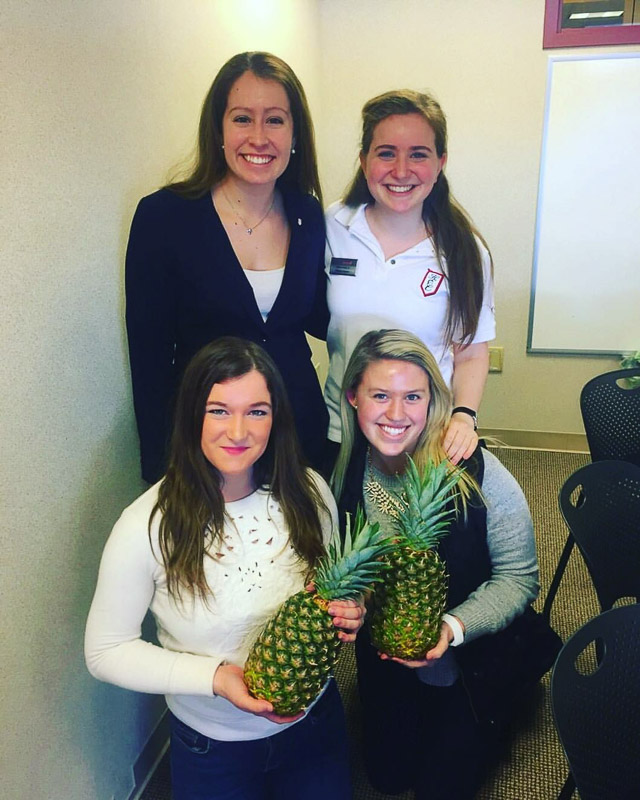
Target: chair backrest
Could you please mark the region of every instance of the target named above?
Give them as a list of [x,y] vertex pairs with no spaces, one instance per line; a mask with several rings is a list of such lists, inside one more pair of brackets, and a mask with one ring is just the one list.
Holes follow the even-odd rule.
[[624,388],[618,385],[619,379],[640,378],[640,368],[611,371],[595,377],[586,383],[580,395],[580,406],[592,460],[616,459],[630,461],[640,466],[640,380],[634,388]]
[[602,610],[609,608],[621,597],[634,597],[640,601],[640,467],[626,461],[598,461],[580,468],[567,479],[560,492],[559,501],[561,512],[587,564]]
[[[556,661],[551,678],[551,698],[555,723],[573,776],[582,800],[636,800],[640,795],[640,604],[611,609],[588,622],[565,643]],[[576,666],[576,659],[593,640],[599,645],[599,663],[596,668],[593,650],[581,658],[591,662],[595,668],[590,674],[582,674]]]

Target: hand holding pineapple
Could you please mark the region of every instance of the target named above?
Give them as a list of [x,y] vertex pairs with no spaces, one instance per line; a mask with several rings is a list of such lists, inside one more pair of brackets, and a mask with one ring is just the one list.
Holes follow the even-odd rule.
[[379,653],[381,660],[390,660],[412,669],[433,666],[445,653],[454,637],[453,631],[447,622],[443,622],[440,633],[440,637],[436,645],[426,652],[424,659],[404,659],[388,655],[384,653]]
[[[341,642],[351,642],[355,641],[356,635],[364,623],[366,612],[366,608],[363,597],[357,599],[332,601],[327,608],[327,612],[332,618],[334,626],[338,629],[337,635]],[[315,586],[312,582],[305,589],[313,594],[316,590]]]
[[[436,548],[439,541],[448,531],[452,510],[449,504],[454,496],[453,491],[462,473],[458,470],[453,471],[446,459],[436,466],[430,460],[421,473],[411,458],[407,456],[407,465],[403,480],[405,500],[397,515],[397,537],[395,549],[386,557],[390,567],[384,582],[376,596],[371,625],[373,645],[381,652],[417,666],[441,656],[448,645],[448,638],[443,642],[442,623],[447,593],[447,576],[445,566],[439,557]],[[427,657],[435,648],[437,656]]]
[[257,638],[245,663],[245,679],[251,693],[270,702],[277,713],[284,715],[295,715],[309,705],[319,694],[336,664],[341,641],[351,641],[362,623],[364,613],[362,595],[372,583],[378,580],[385,565],[380,558],[393,547],[388,538],[380,532],[378,523],[370,525],[360,510],[356,516],[353,536],[348,522],[343,544],[335,534],[325,556],[320,559],[314,578],[313,593],[306,590],[297,593],[285,601]]
[[272,704],[266,700],[257,698],[251,695],[244,679],[243,669],[235,665],[223,663],[216,670],[213,680],[213,691],[215,695],[223,697],[241,710],[267,719],[278,724],[284,724],[294,722],[302,716],[302,712],[294,715],[287,716],[275,714]]

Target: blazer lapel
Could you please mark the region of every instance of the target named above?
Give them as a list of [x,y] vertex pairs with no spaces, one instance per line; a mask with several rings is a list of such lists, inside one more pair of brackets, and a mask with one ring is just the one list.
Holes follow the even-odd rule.
[[265,324],[256,302],[252,287],[246,278],[228,237],[215,208],[210,193],[203,198],[203,212],[206,224],[202,226],[208,237],[208,250],[211,254],[211,260],[215,267],[214,279],[219,283],[219,291],[233,300],[242,304],[251,322],[261,327]]

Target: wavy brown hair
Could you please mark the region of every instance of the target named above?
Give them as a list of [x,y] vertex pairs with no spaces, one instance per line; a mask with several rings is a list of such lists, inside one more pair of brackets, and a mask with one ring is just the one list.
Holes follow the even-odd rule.
[[160,513],[159,546],[166,573],[169,593],[177,599],[183,589],[205,598],[212,593],[205,576],[204,559],[217,550],[222,540],[225,517],[225,503],[222,493],[222,475],[204,456],[200,443],[207,399],[213,385],[237,378],[256,369],[265,379],[272,403],[272,427],[266,450],[252,467],[256,486],[270,491],[281,506],[291,543],[299,557],[312,568],[324,551],[320,515],[329,512],[314,481],[304,463],[284,383],[271,357],[255,343],[234,337],[221,337],[203,348],[192,358],[184,374],[177,400],[167,473],[160,485],[157,502],[149,517],[149,537],[154,516]]
[[290,187],[304,194],[312,194],[322,203],[322,196],[317,166],[314,129],[305,93],[299,80],[289,65],[278,57],[269,53],[256,51],[237,54],[225,63],[216,76],[204,100],[199,123],[198,142],[194,165],[190,174],[183,180],[171,182],[166,187],[186,197],[197,198],[206,194],[226,176],[227,168],[222,147],[223,143],[222,126],[230,91],[234,83],[247,71],[252,72],[259,79],[277,81],[284,89],[288,98],[292,115],[295,149],[284,172],[277,180],[277,185],[283,188]]
[[[462,343],[470,343],[476,333],[483,298],[484,284],[481,253],[476,238],[489,248],[465,211],[452,196],[445,173],[441,171],[435,184],[424,201],[422,215],[428,231],[433,238],[437,257],[441,265],[446,261],[450,300],[444,338],[449,345],[456,334]],[[441,159],[447,152],[447,122],[441,107],[431,95],[410,90],[390,91],[373,98],[364,105],[362,112],[363,125],[360,152],[366,156],[370,149],[376,126],[389,116],[417,113],[423,117],[434,132],[437,155]],[[368,188],[363,169],[360,165],[346,192],[343,203],[351,207],[375,202]]]

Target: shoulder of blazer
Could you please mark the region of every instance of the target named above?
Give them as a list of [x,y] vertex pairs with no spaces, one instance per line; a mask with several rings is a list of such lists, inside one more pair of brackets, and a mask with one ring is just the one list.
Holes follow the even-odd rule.
[[163,188],[142,198],[138,205],[138,212],[154,217],[156,220],[160,219],[173,220],[191,216],[196,212],[200,212],[209,208],[211,202],[208,193],[198,198],[187,198],[167,188]]

